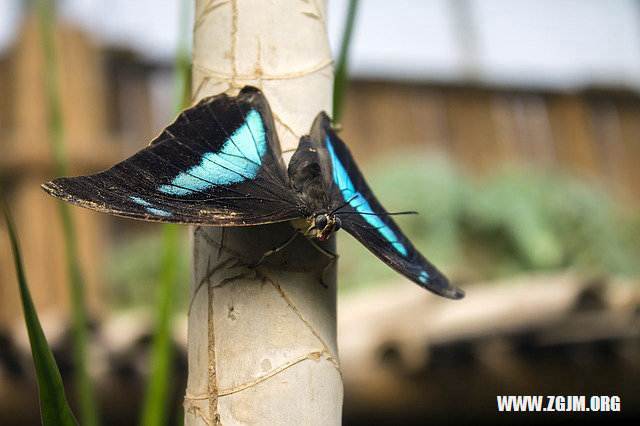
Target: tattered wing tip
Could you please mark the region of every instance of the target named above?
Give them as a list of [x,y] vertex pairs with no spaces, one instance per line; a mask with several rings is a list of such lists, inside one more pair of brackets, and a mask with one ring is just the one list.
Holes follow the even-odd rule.
[[422,283],[417,280],[415,282],[422,287],[438,295],[454,300],[460,300],[465,296],[465,292],[451,284],[447,278],[443,274],[438,277],[442,279],[431,279],[426,283]]
[[455,287],[453,287],[451,291],[451,295],[449,296],[448,297],[454,300],[458,300],[462,299],[465,295],[465,292],[462,290]]
[[240,94],[258,94],[262,96],[264,96],[262,91],[258,88],[254,86],[248,85],[246,85],[241,89]]
[[322,129],[331,129],[331,119],[325,111],[320,111],[317,115],[314,120],[311,127],[310,134],[312,134]]
[[258,103],[261,107],[270,109],[269,103],[261,89],[256,87],[247,85],[248,86],[244,86],[238,94],[236,98],[239,101],[247,101],[253,104]]
[[55,181],[51,181],[41,184],[41,188],[48,194],[57,198],[60,198],[60,190],[58,186],[53,182]]
[[69,192],[64,190],[63,187],[64,181],[65,181],[71,178],[59,178],[42,184],[41,183],[41,188],[48,194],[54,197],[59,199],[82,207],[87,207],[82,204]]
[[441,289],[437,289],[426,287],[428,289],[441,296],[454,300],[458,300],[462,299],[465,295],[464,291],[453,286],[449,285],[447,288]]

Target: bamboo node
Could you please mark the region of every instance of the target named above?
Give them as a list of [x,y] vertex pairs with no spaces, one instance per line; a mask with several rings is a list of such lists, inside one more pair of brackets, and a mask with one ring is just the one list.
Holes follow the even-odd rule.
[[200,395],[196,396],[192,395],[187,392],[185,395],[183,402],[183,406],[185,413],[190,413],[196,416],[201,417],[206,424],[210,426],[213,426],[213,421],[206,416],[202,407],[197,402],[202,401],[208,400],[208,395]]
[[214,79],[218,82],[223,81],[233,85],[234,81],[241,80],[245,81],[264,80],[287,80],[300,78],[320,71],[333,65],[333,59],[326,59],[306,69],[280,74],[264,74],[256,75],[255,73],[243,75],[241,74],[229,74],[222,71],[215,70],[204,65],[197,61],[193,61],[193,68],[204,74],[205,78]]

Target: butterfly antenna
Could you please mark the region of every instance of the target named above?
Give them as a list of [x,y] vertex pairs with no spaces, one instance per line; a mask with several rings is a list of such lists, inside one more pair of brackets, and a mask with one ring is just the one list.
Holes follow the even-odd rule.
[[357,212],[345,212],[341,214],[351,214],[366,215],[385,216],[406,215],[416,215],[420,213],[413,211],[389,212],[380,213],[370,212],[359,212],[355,211]]
[[333,210],[330,214],[331,215],[335,214],[337,211],[341,209],[347,205],[353,200],[359,196],[361,194],[357,194],[355,195],[347,201],[338,207]]

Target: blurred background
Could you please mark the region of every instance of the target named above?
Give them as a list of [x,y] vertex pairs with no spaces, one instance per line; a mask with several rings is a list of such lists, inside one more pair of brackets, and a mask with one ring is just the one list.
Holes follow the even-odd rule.
[[[417,210],[418,216],[399,216],[398,222],[427,257],[468,293],[464,301],[454,302],[435,297],[397,275],[346,234],[339,235],[339,339],[345,386],[344,424],[484,423],[637,420],[640,414],[640,0],[599,1],[595,0],[407,0],[399,1],[367,0],[358,5],[348,57],[348,78],[341,118],[342,134],[379,198],[390,211]],[[143,148],[175,116],[179,40],[190,38],[190,24],[180,25],[179,15],[193,16],[179,1],[60,0],[54,30],[67,157],[73,175],[99,171]],[[33,1],[0,1],[0,184],[16,219],[31,291],[66,385],[75,364],[70,348],[70,299],[63,238],[55,200],[40,190],[40,184],[55,177],[45,94],[48,69]],[[153,299],[164,268],[162,227],[73,208],[80,264],[84,273],[90,326],[89,371],[96,388],[103,424],[136,424],[149,367],[147,358],[153,334]],[[5,226],[0,227],[0,424],[38,424],[37,393]],[[558,413],[527,417],[497,413],[496,395],[620,395],[621,413]],[[188,301],[189,246],[186,229],[180,228],[177,243],[179,284],[173,304],[172,341],[175,351],[172,386],[173,416],[179,419],[186,374],[186,313]],[[336,57],[341,46],[349,1],[329,0],[329,35]]]

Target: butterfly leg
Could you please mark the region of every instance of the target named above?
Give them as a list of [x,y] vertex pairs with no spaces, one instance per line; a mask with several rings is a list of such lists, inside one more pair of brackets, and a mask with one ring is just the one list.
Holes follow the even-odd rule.
[[336,254],[322,247],[318,244],[312,239],[308,237],[308,240],[311,244],[313,246],[321,253],[328,257],[330,260],[324,268],[323,267],[321,278],[321,284],[324,288],[328,288],[328,283],[327,285],[324,278],[327,271],[333,264],[339,256]]
[[274,254],[288,246],[296,238],[299,233],[296,230],[291,237],[288,240],[281,244],[263,253],[262,257],[256,262],[248,266],[251,268],[254,268],[258,266],[265,258],[273,254]]

